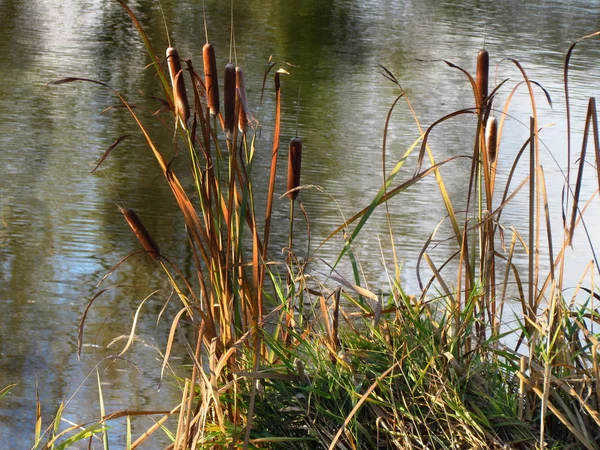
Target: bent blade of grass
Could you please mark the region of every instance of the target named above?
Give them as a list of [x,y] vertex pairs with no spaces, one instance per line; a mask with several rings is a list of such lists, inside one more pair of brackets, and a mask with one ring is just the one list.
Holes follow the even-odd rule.
[[[574,50],[577,44],[582,41],[598,35],[600,35],[600,31],[584,36],[576,40],[569,48],[565,57],[564,70],[564,88],[565,96],[567,143],[567,167],[565,184],[568,188],[570,185],[571,152],[571,136],[572,132],[571,127],[571,114],[569,88],[569,64]],[[566,209],[568,210],[568,197],[567,195]]]
[[582,142],[582,147],[581,151],[574,195],[573,198],[573,203],[567,241],[571,247],[575,228],[575,223],[579,209],[579,201],[583,179],[583,171],[585,164],[585,159],[587,150],[590,127],[591,125],[593,129],[595,158],[597,162],[597,176],[600,187],[600,166],[597,161],[600,161],[600,146],[598,134],[598,122],[595,98],[590,96],[587,110]]
[[[102,384],[101,382],[98,368],[96,366],[97,383],[100,409],[101,417],[105,417],[105,410],[103,393],[102,388]],[[109,447],[107,427],[103,427],[102,432],[101,430],[102,435],[102,439],[103,445],[104,450],[109,450]]]
[[[415,184],[422,179],[434,172],[440,167],[449,162],[458,158],[467,157],[465,156],[454,156],[436,164],[412,177],[410,179],[386,193],[382,188],[368,207],[364,208],[349,219],[330,234],[319,246],[320,248],[333,237],[346,228],[352,223],[359,219],[361,219],[348,239],[352,242],[360,232],[363,227],[375,209],[377,207]],[[346,252],[345,246],[333,266],[335,268]]]
[[[55,450],[67,450],[71,448],[73,444],[80,442],[86,439],[95,437],[97,434],[102,433],[105,428],[102,420],[98,421],[81,429],[82,425],[74,425],[66,429],[47,444],[44,448],[44,450],[52,448]],[[55,446],[54,445],[57,440],[64,435],[79,429],[82,430]]]
[[17,383],[11,383],[4,387],[5,388],[0,389],[0,399],[2,398],[10,392],[13,388],[17,386]]
[[358,411],[367,400],[371,394],[383,379],[385,379],[400,363],[400,361],[397,361],[377,378],[366,391],[357,402],[351,411],[346,417],[342,425],[337,432],[329,446],[328,450],[334,450],[342,434],[346,428]]
[[446,121],[452,118],[465,114],[475,114],[475,110],[472,108],[468,108],[456,111],[455,111],[442,117],[429,126],[424,134],[421,146],[418,157],[417,167],[415,174],[416,176],[421,169],[425,154],[428,147],[428,138],[431,132],[437,125]]
[[141,38],[152,61],[156,68],[160,80],[166,93],[170,108],[173,108],[173,102],[171,90],[169,86],[169,82],[165,74],[159,59],[151,44],[147,35],[141,24],[131,9],[127,6],[123,0],[117,0],[125,10],[132,20]]
[[136,310],[133,321],[129,337],[127,342],[125,346],[118,356],[123,356],[132,344],[134,340],[135,334],[135,330],[140,312],[145,302],[161,290],[155,290],[146,297],[145,297]]
[[131,135],[127,134],[125,134],[116,139],[107,149],[100,158],[96,161],[96,165],[95,166],[90,172],[90,173],[94,173],[106,159],[115,147],[117,147],[121,142],[127,138],[131,137]]
[[35,443],[34,448],[37,448],[41,440],[42,416],[41,408],[41,404],[39,392],[38,380],[36,377],[36,410],[35,433]]

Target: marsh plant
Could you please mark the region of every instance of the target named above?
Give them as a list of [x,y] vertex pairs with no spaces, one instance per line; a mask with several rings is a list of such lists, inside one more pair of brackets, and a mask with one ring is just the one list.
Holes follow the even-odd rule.
[[[382,155],[386,154],[388,126],[394,109],[403,105],[411,111],[418,137],[389,172],[383,157],[382,185],[370,204],[333,230],[328,238],[345,235],[337,263],[347,257],[355,276],[346,280],[334,270],[324,283],[309,275],[306,264],[313,264],[319,247],[302,260],[295,254],[292,240],[294,207],[300,206],[302,141],[297,135],[289,142],[287,194],[290,202],[290,243],[282,260],[270,260],[270,238],[277,166],[280,153],[282,78],[287,72],[269,59],[263,75],[263,96],[274,96],[273,137],[267,148],[246,96],[243,70],[232,61],[223,68],[217,67],[213,43],[204,43],[202,75],[172,47],[157,53],[131,10],[122,3],[145,45],[172,119],[165,120],[164,133],[175,136],[174,145],[185,148],[193,182],[184,184],[127,99],[113,91],[145,139],[180,210],[195,263],[193,280],[168,259],[169,248],[160,250],[136,213],[124,207],[121,211],[145,250],[161,267],[180,304],[163,351],[163,371],[168,365],[177,339],[183,339],[190,364],[183,369],[181,396],[140,436],[127,435],[126,448],[139,448],[151,434],[166,433],[173,449],[220,448],[436,449],[489,448],[600,448],[600,373],[597,336],[592,327],[600,318],[594,309],[565,297],[563,286],[564,256],[590,199],[579,198],[587,155],[600,156],[595,100],[590,99],[581,149],[577,156],[571,142],[568,82],[570,58],[577,44],[599,33],[581,38],[567,52],[564,69],[569,134],[568,159],[579,165],[576,179],[565,178],[563,240],[553,241],[543,168],[540,163],[540,130],[536,101],[549,98],[541,85],[531,81],[519,61],[511,60],[523,77],[512,88],[506,80],[489,89],[489,54],[484,50],[478,55],[476,76],[448,62],[449,70],[460,70],[473,90],[473,106],[454,112],[423,129],[396,75],[382,66],[382,74],[399,88],[384,124]],[[398,257],[389,271],[389,291],[378,295],[365,288],[352,247],[375,209],[388,207],[388,201],[427,177],[434,178],[446,210],[454,251],[447,261],[435,261],[431,254],[437,227],[425,243],[418,260],[430,268],[431,277],[419,274],[420,291],[407,294],[402,288]],[[439,169],[459,157],[438,161],[428,141],[432,130],[462,114],[476,117],[472,152],[459,158],[470,162],[467,208],[457,213]],[[80,440],[99,441],[107,448],[111,422],[126,421],[127,427],[138,416],[157,412],[101,410],[99,419],[86,427],[60,425],[63,406],[45,432],[38,423],[35,448],[63,449]],[[513,160],[504,186],[496,183],[498,161],[506,161],[501,136],[517,89],[529,91],[531,107],[528,136]],[[528,222],[524,231],[503,225],[502,212],[518,192],[528,192]],[[261,178],[253,170],[256,152],[271,153],[269,175]],[[513,259],[519,250],[528,253],[527,267],[517,267]],[[396,256],[393,221],[388,214],[390,234],[388,245]],[[52,84],[86,81],[112,89],[102,81],[67,78]],[[541,246],[549,248],[547,265],[540,261]],[[509,90],[504,104],[498,107],[498,92]],[[408,174],[404,163],[416,160],[416,171]],[[509,285],[517,301],[507,307]],[[577,285],[594,299],[594,287]],[[220,73],[222,77],[224,108],[220,108]],[[526,167],[525,179],[516,179],[520,166]],[[267,198],[257,203],[255,192],[264,192]],[[79,327],[84,340],[85,316]]]

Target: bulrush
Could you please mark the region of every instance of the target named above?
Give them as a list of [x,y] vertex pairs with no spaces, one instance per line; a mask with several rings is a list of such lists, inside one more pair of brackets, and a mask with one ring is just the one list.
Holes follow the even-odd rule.
[[236,67],[236,87],[238,94],[240,102],[240,109],[238,119],[238,126],[239,130],[243,135],[246,131],[249,120],[249,113],[247,104],[245,84],[244,74],[241,67]]
[[225,129],[227,137],[230,138],[233,134],[235,123],[235,112],[236,90],[236,69],[234,64],[228,63],[225,68],[224,83],[224,97]]
[[144,248],[154,259],[158,260],[160,257],[160,252],[158,247],[145,227],[133,209],[119,207],[120,212],[124,215],[129,225]]
[[169,47],[166,52],[167,59],[173,90],[173,95],[176,118],[180,119],[186,126],[190,115],[190,110],[187,98],[183,74],[179,57],[177,50],[173,47]]
[[479,98],[480,103],[482,106],[488,95],[489,66],[489,53],[485,50],[481,50],[477,57],[477,67],[476,78],[477,94]]
[[203,46],[203,57],[205,80],[205,85],[207,93],[208,104],[211,115],[216,116],[219,114],[219,98],[218,81],[216,60],[214,48],[211,44],[208,43]]
[[489,163],[492,164],[495,162],[497,155],[497,136],[498,132],[497,125],[497,121],[495,117],[489,117],[486,124],[485,131],[486,146],[488,154]]
[[302,145],[302,140],[297,137],[290,139],[288,159],[288,168],[287,185],[288,197],[293,200],[297,198],[299,191],[294,189],[298,188],[300,185],[301,161]]

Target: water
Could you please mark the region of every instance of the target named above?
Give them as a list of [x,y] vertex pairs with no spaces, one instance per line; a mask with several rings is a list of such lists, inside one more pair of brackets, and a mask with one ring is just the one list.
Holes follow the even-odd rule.
[[[15,382],[17,386],[0,401],[0,440],[13,449],[31,448],[34,437],[36,389],[40,396],[45,425],[64,399],[69,401],[64,418],[76,423],[92,420],[100,416],[97,366],[106,410],[168,410],[181,392],[171,376],[160,382],[160,356],[176,306],[170,307],[157,324],[157,316],[170,293],[158,268],[140,255],[124,263],[102,286],[111,288],[95,300],[86,319],[82,360],[77,359],[78,325],[102,275],[139,246],[115,205],[123,203],[137,211],[165,253],[189,273],[192,266],[181,219],[152,156],[126,113],[118,109],[100,112],[118,103],[109,91],[93,84],[75,83],[64,86],[45,86],[48,81],[68,76],[92,78],[108,83],[134,103],[153,134],[163,129],[150,114],[160,108],[150,95],[161,93],[139,36],[119,4],[109,0],[1,0],[0,5],[0,223],[0,388]],[[313,248],[346,218],[368,204],[381,184],[381,144],[386,113],[400,90],[381,76],[380,63],[395,74],[408,94],[424,127],[451,111],[473,106],[472,94],[463,74],[441,62],[446,59],[472,72],[484,39],[499,81],[510,77],[496,107],[520,78],[517,68],[504,58],[518,58],[531,78],[542,83],[554,100],[550,109],[539,89],[536,94],[545,145],[542,155],[556,237],[560,225],[561,168],[567,167],[562,66],[567,48],[575,39],[597,30],[600,8],[596,2],[574,1],[493,2],[433,1],[292,1],[255,0],[235,3],[237,58],[245,70],[251,105],[258,105],[264,65],[270,55],[291,73],[283,79],[283,146],[295,133],[298,109],[298,134],[304,139],[303,183],[322,187],[301,192],[310,218]],[[434,179],[427,178],[390,202],[395,241],[402,264],[405,290],[417,293],[415,257],[445,212]],[[200,69],[204,32],[201,1],[162,1],[173,44]],[[571,90],[574,130],[582,130],[588,96],[599,95],[596,69],[600,51],[597,39],[581,43],[573,59]],[[382,212],[376,214],[355,247],[371,290],[389,290],[381,254],[390,266],[388,229]],[[520,88],[513,101],[500,155],[499,180],[505,179],[515,154],[526,137],[530,106],[525,87]],[[460,118],[439,127],[430,138],[436,159],[471,153],[474,118]],[[388,172],[418,135],[407,107],[401,102],[392,115],[386,156]],[[228,61],[229,4],[208,0],[207,5],[209,32],[221,67]],[[160,53],[167,47],[162,18],[155,1],[129,2]],[[462,158],[442,169],[449,192],[458,206],[464,204],[470,161]],[[586,238],[580,231],[568,259],[566,286],[574,286],[591,258]],[[128,361],[109,359],[125,346],[122,340],[107,347],[117,337],[128,334],[137,306],[155,289],[160,291],[144,305],[136,333],[141,339],[126,356]],[[273,256],[287,243],[287,201],[279,200],[274,218]],[[272,95],[268,95],[259,117],[264,125],[259,165],[266,166],[272,133]],[[503,224],[523,229],[526,222],[526,195],[518,195],[503,217]],[[90,174],[94,162],[115,139],[124,134],[134,135],[116,148],[97,173]],[[320,249],[317,257],[332,262],[342,246],[337,236]],[[583,197],[587,199],[597,189],[591,155]],[[592,240],[598,244],[594,230],[599,214],[596,200],[587,213]],[[123,421],[114,423],[113,445],[123,445]],[[431,254],[440,265],[453,249],[443,245]],[[285,156],[281,158],[276,197],[284,191]],[[150,418],[139,418],[133,424],[138,434],[153,423]],[[415,168],[413,158],[397,181],[407,180]],[[579,152],[581,133],[573,135],[574,149]],[[162,437],[147,445],[155,449],[166,442]],[[168,135],[161,144],[170,149]],[[300,235],[296,243],[307,245]]]

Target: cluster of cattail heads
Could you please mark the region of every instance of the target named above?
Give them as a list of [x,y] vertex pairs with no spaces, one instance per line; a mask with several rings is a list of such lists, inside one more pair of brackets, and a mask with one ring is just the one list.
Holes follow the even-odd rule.
[[[237,125],[241,134],[246,133],[250,118],[246,97],[244,74],[241,68],[230,63],[225,66],[224,87],[224,126],[227,138],[231,138],[237,121]],[[174,110],[177,120],[181,119],[182,124],[186,127],[190,116],[190,109],[187,98],[183,74],[179,54],[175,48],[169,47],[166,52],[168,66],[173,90]],[[209,113],[213,116],[219,116],[220,110],[220,101],[215,50],[212,44],[206,43],[203,48],[204,77],[205,76],[204,84]],[[239,101],[239,110],[236,103]]]
[[178,52],[175,48],[169,47],[166,52],[167,61],[173,90],[173,98],[176,118],[181,120],[184,125],[187,125],[190,113],[190,110],[187,98],[183,74]]

